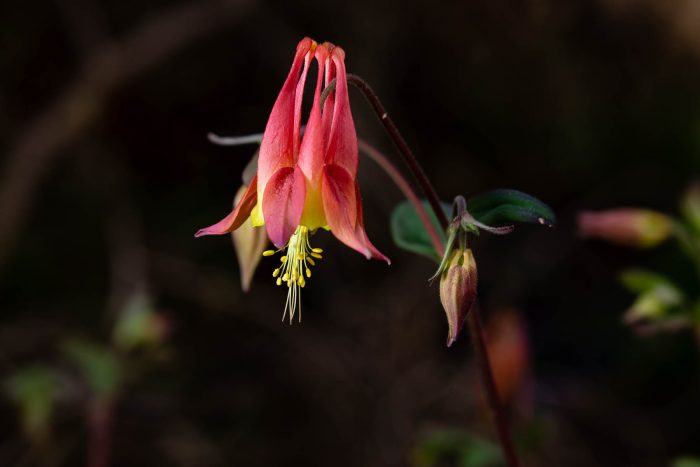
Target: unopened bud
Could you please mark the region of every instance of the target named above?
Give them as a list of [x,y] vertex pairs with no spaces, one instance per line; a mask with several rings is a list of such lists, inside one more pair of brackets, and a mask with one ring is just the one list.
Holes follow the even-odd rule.
[[[239,265],[241,278],[241,286],[243,290],[247,292],[250,288],[254,273],[259,264],[268,243],[267,235],[264,228],[254,227],[249,217],[240,227],[232,232],[232,238]],[[237,205],[240,199],[246,191],[247,187],[244,185],[239,190],[234,201],[234,206]]]
[[476,264],[471,250],[467,248],[462,250],[456,248],[451,253],[451,257],[448,264],[440,278],[440,298],[447,317],[449,328],[447,342],[447,346],[451,346],[455,342],[464,322],[476,299],[477,279],[477,273]]
[[669,238],[672,233],[672,220],[665,215],[655,211],[635,208],[622,208],[598,212],[581,212],[578,217],[579,232],[585,237],[593,237],[628,246],[642,248],[650,248],[656,246]]

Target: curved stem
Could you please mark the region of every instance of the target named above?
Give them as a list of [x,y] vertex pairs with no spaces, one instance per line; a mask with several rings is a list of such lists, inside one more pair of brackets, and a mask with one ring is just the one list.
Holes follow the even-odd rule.
[[470,334],[474,349],[481,380],[482,380],[491,417],[497,431],[506,460],[508,466],[513,467],[517,467],[520,465],[513,444],[494,380],[489,358],[487,346],[484,336],[479,310],[476,305],[470,312],[467,317]]
[[361,91],[370,104],[380,120],[382,124],[399,151],[403,159],[413,174],[434,211],[436,216],[444,230],[448,228],[449,221],[442,209],[440,201],[438,196],[430,181],[416,158],[403,138],[393,121],[390,117],[376,94],[368,84],[363,79],[356,75],[352,74],[347,74],[347,81]]
[[409,183],[394,165],[388,159],[385,155],[364,140],[358,138],[358,144],[360,151],[376,162],[387,174],[402,192],[409,202],[412,204],[424,225],[432,243],[437,253],[440,257],[444,255],[444,244],[441,237],[430,218],[428,213],[418,197],[411,187]]
[[90,431],[88,449],[88,458],[87,463],[88,467],[108,467],[109,463],[110,447],[110,436],[112,421],[113,402],[110,398],[106,400],[102,399],[94,401],[90,407],[89,418],[89,427]]
[[[478,308],[474,307],[467,317],[470,334],[487,401],[506,461],[509,467],[516,467],[520,465],[510,434],[494,381]],[[450,222],[443,211],[437,194],[420,164],[410,149],[386,111],[378,97],[367,83],[357,75],[347,74],[347,81],[363,93],[375,112],[423,191],[442,227],[446,231]],[[425,223],[426,229],[430,223]]]

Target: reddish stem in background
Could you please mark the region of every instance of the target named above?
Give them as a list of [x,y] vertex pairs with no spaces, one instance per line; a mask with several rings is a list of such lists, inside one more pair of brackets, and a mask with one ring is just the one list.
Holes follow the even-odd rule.
[[109,463],[110,445],[113,405],[112,399],[99,399],[92,402],[89,409],[89,422],[88,426],[89,430],[88,439],[89,437],[87,467],[108,467]]
[[[487,401],[506,461],[509,467],[519,467],[520,464],[511,438],[506,419],[494,381],[478,307],[474,307],[468,314],[468,324],[475,355]],[[449,222],[441,206],[440,200],[435,190],[420,164],[408,146],[378,98],[367,82],[356,75],[348,73],[347,80],[363,93],[377,115],[407,165],[421,187],[443,229],[447,230]],[[437,242],[431,235],[435,247],[437,251],[444,250],[441,240]],[[432,223],[422,218],[425,224],[426,229],[430,229]]]
[[480,373],[481,380],[484,387],[491,416],[500,438],[507,464],[513,467],[519,466],[519,462],[510,435],[494,380],[489,358],[487,344],[485,340],[481,319],[478,309],[479,308],[475,306],[468,315],[468,325],[475,352],[475,356]]
[[385,155],[364,140],[358,138],[359,149],[378,164],[387,174],[398,187],[410,203],[412,204],[424,225],[433,245],[440,257],[444,254],[444,247],[443,242],[439,234],[430,218],[428,213],[418,197],[413,190],[409,183]]

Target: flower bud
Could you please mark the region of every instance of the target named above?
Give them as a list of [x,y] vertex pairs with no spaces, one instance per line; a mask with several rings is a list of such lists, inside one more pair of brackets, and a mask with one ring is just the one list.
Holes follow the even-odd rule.
[[[240,270],[241,280],[241,287],[246,293],[250,288],[254,273],[261,260],[263,251],[267,248],[268,241],[266,232],[264,228],[254,227],[249,217],[238,229],[232,232],[232,238]],[[236,206],[248,188],[244,185],[239,190],[234,201],[234,206]]]
[[467,316],[473,305],[476,297],[477,275],[476,264],[471,249],[454,249],[451,253],[451,257],[447,266],[441,275],[440,284],[440,298],[447,317],[449,328],[447,342],[447,346],[451,346],[455,342]]
[[665,215],[655,211],[635,208],[620,208],[598,212],[581,212],[578,216],[578,222],[579,232],[585,237],[593,237],[628,246],[642,248],[650,248],[658,245],[670,237],[672,230],[672,220]]

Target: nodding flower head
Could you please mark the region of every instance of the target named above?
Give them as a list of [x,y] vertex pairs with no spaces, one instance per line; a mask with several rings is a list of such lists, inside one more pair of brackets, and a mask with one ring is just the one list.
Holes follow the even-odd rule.
[[[264,226],[271,241],[277,249],[265,251],[265,257],[286,250],[286,254],[281,257],[282,265],[273,273],[278,285],[285,284],[289,287],[286,311],[292,319],[300,302],[300,290],[311,276],[311,268],[320,257],[321,250],[310,247],[309,238],[320,228],[329,230],[338,240],[367,257],[389,261],[369,240],[365,232],[360,194],[357,182],[358,146],[355,128],[350,108],[343,49],[328,43],[319,44],[305,37],[298,45],[290,71],[273,107],[261,142],[257,172],[247,191],[231,213],[219,222],[197,232],[196,236],[228,233],[238,228],[250,217],[254,226]],[[314,87],[313,103],[302,138],[301,132],[301,108],[308,71],[314,59],[318,65],[318,77]],[[325,102],[321,102],[322,91],[334,80],[336,88],[328,90]]]

